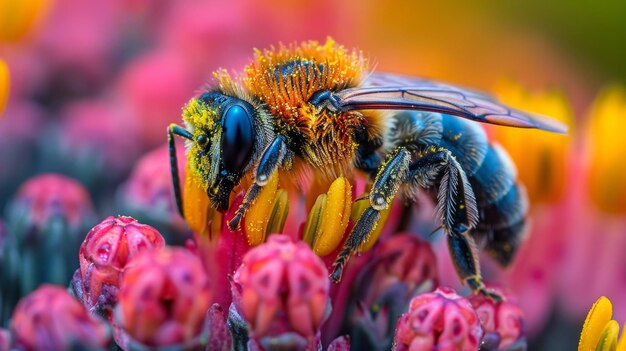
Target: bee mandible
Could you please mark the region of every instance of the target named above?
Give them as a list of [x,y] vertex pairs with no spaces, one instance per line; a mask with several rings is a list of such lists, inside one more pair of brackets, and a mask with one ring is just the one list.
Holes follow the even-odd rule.
[[[564,133],[567,127],[554,120],[510,108],[479,92],[429,80],[370,72],[362,53],[348,50],[329,39],[324,45],[313,41],[256,52],[254,61],[245,67],[242,77],[233,77],[223,70],[215,73],[216,84],[198,97],[190,100],[183,110],[184,128],[173,124],[168,129],[172,175],[177,206],[188,219],[199,214],[184,212],[184,201],[203,201],[223,213],[229,208],[231,194],[247,175],[252,179],[241,204],[227,224],[231,230],[237,228],[262,189],[273,174],[281,170],[296,170],[329,180],[363,171],[371,177],[372,187],[366,199],[370,203],[355,224],[334,263],[331,278],[337,282],[348,259],[367,238],[379,222],[382,213],[400,193],[412,200],[421,189],[430,192],[436,204],[437,213],[446,234],[450,253],[459,276],[473,291],[497,299],[501,298],[485,288],[481,278],[476,246],[477,241],[503,266],[510,263],[522,239],[528,203],[523,186],[517,182],[514,167],[506,153],[495,144],[489,142],[478,122]],[[186,139],[188,170],[185,186],[194,187],[204,195],[183,200],[176,161],[174,135]]]

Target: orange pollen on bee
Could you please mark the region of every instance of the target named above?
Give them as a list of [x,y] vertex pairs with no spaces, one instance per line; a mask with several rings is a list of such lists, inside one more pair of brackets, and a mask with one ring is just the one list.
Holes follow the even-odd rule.
[[360,83],[367,66],[367,61],[360,52],[347,50],[342,46],[336,44],[331,38],[323,45],[315,41],[307,41],[298,46],[292,45],[288,46],[280,45],[278,49],[274,48],[262,51],[255,50],[255,60],[244,69],[243,81],[248,90],[254,95],[264,100],[272,114],[283,119],[298,119],[298,109],[304,106],[315,92],[326,90],[337,91],[347,88],[356,86]]
[[304,142],[302,149],[303,156],[313,165],[319,169],[330,169],[327,173],[331,176],[342,174],[351,163],[356,147],[353,137],[356,129],[365,126],[367,120],[360,112],[332,112],[326,109],[320,109],[308,102],[315,92],[326,91],[336,92],[344,89],[358,86],[361,82],[367,67],[367,61],[360,52],[347,50],[342,46],[336,44],[331,38],[323,45],[315,41],[309,41],[298,45],[282,46],[263,51],[256,50],[254,61],[244,69],[243,83],[249,93],[263,101],[272,115],[276,117],[275,125],[286,133],[302,135]]

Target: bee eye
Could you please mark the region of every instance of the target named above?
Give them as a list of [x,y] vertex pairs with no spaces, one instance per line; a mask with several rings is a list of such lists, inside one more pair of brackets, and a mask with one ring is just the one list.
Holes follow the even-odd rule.
[[205,134],[200,134],[196,139],[196,141],[200,147],[204,148],[208,143],[209,139],[208,138]]
[[252,121],[252,117],[246,108],[240,105],[233,105],[224,112],[223,122],[222,126],[223,128],[221,144],[222,142],[222,161],[225,169],[230,172],[236,173],[242,171],[246,162],[250,157],[252,152],[254,140]]

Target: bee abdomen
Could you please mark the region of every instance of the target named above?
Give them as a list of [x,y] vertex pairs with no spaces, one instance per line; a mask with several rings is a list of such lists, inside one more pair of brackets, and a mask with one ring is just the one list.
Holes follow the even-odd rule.
[[486,243],[484,248],[489,255],[493,258],[501,265],[506,267],[511,264],[519,247],[523,241],[525,235],[526,223],[526,218],[522,218],[521,220],[507,227],[499,229],[492,229],[479,235],[487,235],[491,238]]
[[489,205],[483,206],[479,206],[479,221],[473,233],[479,242],[484,242],[487,250],[501,265],[508,265],[511,261],[523,238],[528,208],[528,202],[524,187],[518,183],[514,183],[504,195]]
[[488,145],[485,156],[479,167],[474,174],[469,177],[470,184],[471,184],[475,193],[477,204],[480,206],[486,206],[492,204],[500,199],[510,191],[515,182],[516,173],[515,168],[507,153],[497,144]]

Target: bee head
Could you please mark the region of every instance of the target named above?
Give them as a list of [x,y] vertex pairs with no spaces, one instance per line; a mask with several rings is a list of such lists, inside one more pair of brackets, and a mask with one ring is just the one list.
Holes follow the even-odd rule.
[[226,95],[220,92],[207,92],[189,102],[183,110],[183,118],[189,131],[193,135],[193,139],[187,141],[189,172],[193,172],[204,188],[214,207],[223,212],[228,209],[230,195],[234,187],[238,185],[243,175],[252,165],[251,159],[254,152],[256,136],[255,125],[255,109],[251,104],[241,99]]

